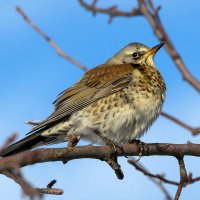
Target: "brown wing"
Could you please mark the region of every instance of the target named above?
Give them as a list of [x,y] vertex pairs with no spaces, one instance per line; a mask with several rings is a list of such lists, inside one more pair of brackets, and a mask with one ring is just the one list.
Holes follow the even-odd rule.
[[54,123],[63,119],[69,116],[73,113],[83,108],[93,102],[99,99],[110,95],[129,86],[132,80],[132,74],[133,66],[128,64],[122,64],[120,65],[114,65],[110,66],[106,65],[101,65],[89,71],[75,84],[61,93],[54,103],[55,107],[55,111],[46,119],[40,123],[35,127],[29,133],[37,132],[47,128],[54,124]]

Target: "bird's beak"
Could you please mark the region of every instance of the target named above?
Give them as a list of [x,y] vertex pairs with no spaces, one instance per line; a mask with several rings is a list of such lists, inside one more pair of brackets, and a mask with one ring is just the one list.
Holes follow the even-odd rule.
[[147,58],[150,56],[152,56],[153,57],[158,51],[165,43],[161,43],[157,45],[152,48],[144,54],[144,57]]

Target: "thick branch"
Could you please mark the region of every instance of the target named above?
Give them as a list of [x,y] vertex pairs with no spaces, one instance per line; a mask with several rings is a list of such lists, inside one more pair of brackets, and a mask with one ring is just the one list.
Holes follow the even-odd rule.
[[[112,148],[108,146],[79,146],[73,148],[73,151],[70,151],[66,148],[56,148],[40,149],[31,151],[23,152],[22,153],[0,159],[0,172],[7,170],[11,170],[18,167],[22,167],[33,164],[54,161],[69,161],[74,159],[87,158],[92,158],[102,160],[109,157],[112,152]],[[161,155],[178,157],[181,155],[200,156],[200,144],[186,143],[188,144],[167,144],[169,143],[163,144],[155,143],[147,144],[143,143],[144,147],[143,148],[143,156]],[[117,148],[116,155],[119,156],[137,156],[140,152],[139,148],[137,144],[124,144],[121,149]]]

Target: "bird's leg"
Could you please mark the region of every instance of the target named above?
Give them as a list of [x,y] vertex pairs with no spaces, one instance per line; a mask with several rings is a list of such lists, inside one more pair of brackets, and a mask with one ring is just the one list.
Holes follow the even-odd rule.
[[114,151],[114,154],[118,153],[117,152],[117,148],[116,147],[120,148],[121,149],[122,149],[121,145],[114,142],[110,140],[101,134],[99,131],[95,130],[94,129],[95,134],[99,136],[106,144],[106,145],[111,146]]
[[67,135],[69,136],[66,136],[66,140],[68,140],[68,145],[67,146],[70,151],[72,151],[73,147],[75,147],[78,143],[80,139],[80,136],[71,135]]
[[[67,153],[71,152],[73,149],[78,143],[80,139],[80,136],[71,135],[67,135],[65,138],[66,141],[68,141],[67,147],[66,150],[67,148]],[[62,161],[63,163],[64,164],[65,164],[69,161],[67,159]]]

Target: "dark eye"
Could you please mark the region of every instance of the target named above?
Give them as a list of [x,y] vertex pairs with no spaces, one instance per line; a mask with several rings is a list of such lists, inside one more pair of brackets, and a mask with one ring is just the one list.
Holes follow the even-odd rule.
[[136,52],[135,51],[132,55],[133,58],[137,58],[138,57],[138,53]]

